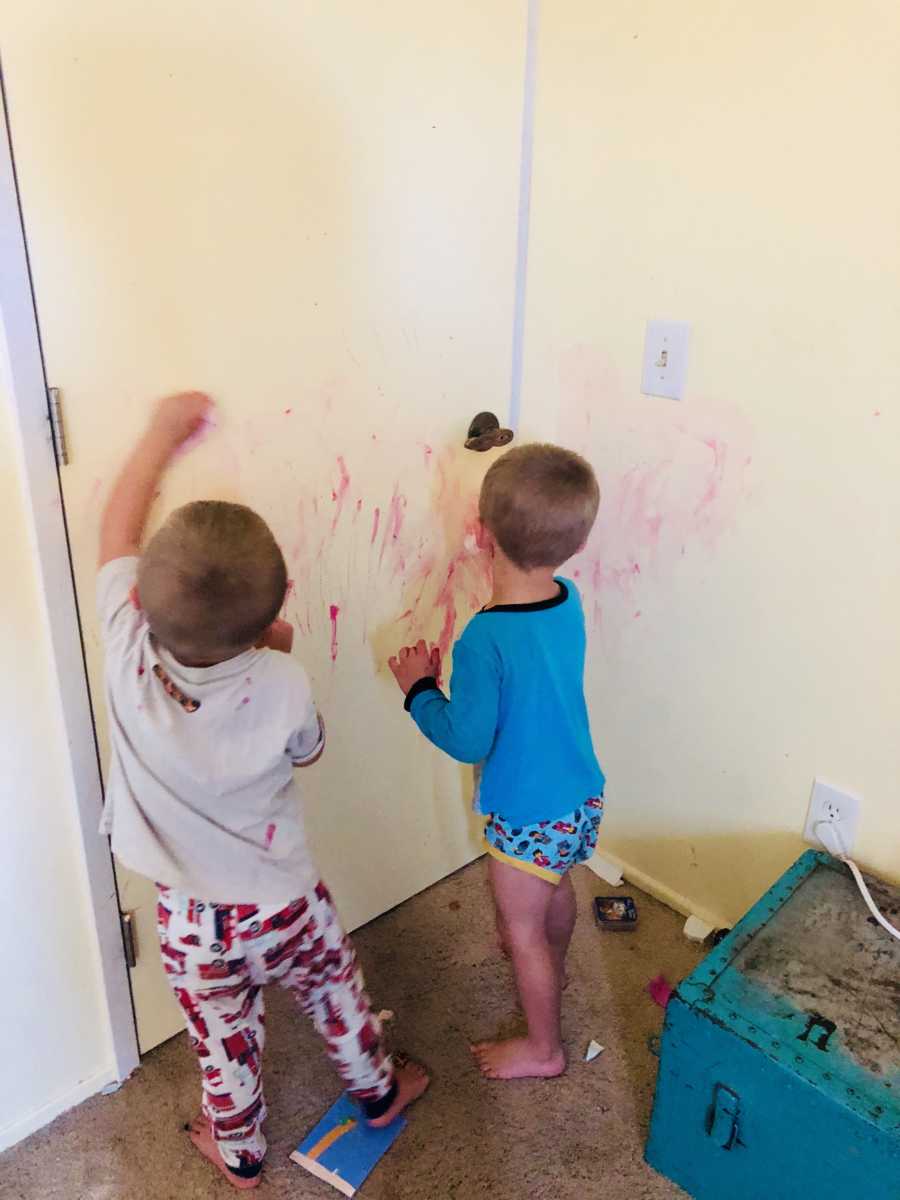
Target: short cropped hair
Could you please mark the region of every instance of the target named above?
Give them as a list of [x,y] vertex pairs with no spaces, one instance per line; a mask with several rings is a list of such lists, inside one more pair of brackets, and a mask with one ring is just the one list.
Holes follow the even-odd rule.
[[176,509],[146,547],[138,567],[138,590],[141,604],[156,640],[177,656],[218,662],[253,646],[277,616],[283,604],[287,587],[287,572],[282,552],[264,520],[247,506],[220,501],[197,501]]
[[480,518],[511,562],[522,570],[559,566],[583,547],[596,518],[600,496],[599,486],[592,466],[577,453],[551,444],[536,443],[521,446],[508,451],[491,466],[482,484],[479,505]]

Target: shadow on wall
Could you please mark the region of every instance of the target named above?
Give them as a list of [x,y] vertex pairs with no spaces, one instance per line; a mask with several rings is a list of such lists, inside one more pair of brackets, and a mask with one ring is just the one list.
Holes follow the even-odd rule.
[[[808,847],[798,835],[785,831],[770,831],[672,836],[604,836],[602,831],[597,853],[621,866],[627,879],[651,892],[684,914],[692,913],[716,927],[731,927]],[[722,908],[722,897],[739,897],[737,901]]]

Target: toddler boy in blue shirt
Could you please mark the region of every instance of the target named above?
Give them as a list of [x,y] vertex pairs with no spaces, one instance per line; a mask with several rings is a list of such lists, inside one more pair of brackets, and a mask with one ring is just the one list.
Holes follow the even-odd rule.
[[534,444],[512,449],[495,462],[484,479],[479,502],[479,547],[492,557],[492,602],[473,617],[454,647],[450,698],[438,688],[439,655],[422,641],[399,652],[389,663],[406,698],[405,707],[428,740],[459,761],[482,764],[478,801],[486,817],[485,842],[501,940],[510,955],[528,1028],[527,1037],[478,1044],[472,1048],[485,1076],[502,1079],[558,1075],[566,1068],[560,1026],[564,962],[576,918],[576,902],[568,870],[592,855],[603,810],[604,777],[593,748],[583,686],[586,636],[580,596],[572,581],[555,576],[556,569],[584,546],[599,507],[599,486],[590,464],[573,452],[552,445]]

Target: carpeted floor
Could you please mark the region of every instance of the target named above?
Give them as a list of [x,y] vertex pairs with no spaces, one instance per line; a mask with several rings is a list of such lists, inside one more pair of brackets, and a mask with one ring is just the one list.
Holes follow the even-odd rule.
[[[633,933],[602,934],[593,926],[590,897],[613,890],[584,868],[574,872],[581,911],[570,958],[570,985],[564,1001],[564,1026],[571,1064],[561,1080],[488,1083],[479,1076],[467,1051],[468,1041],[514,1029],[517,1019],[511,974],[494,949],[492,915],[483,861],[461,871],[358,932],[356,942],[375,1004],[396,1010],[395,1044],[427,1063],[434,1075],[430,1092],[412,1111],[409,1126],[360,1191],[365,1200],[544,1200],[585,1200],[664,1200],[685,1195],[641,1161],[652,1099],[657,1063],[647,1039],[661,1029],[662,1012],[646,995],[646,982],[662,970],[673,983],[690,972],[701,952],[682,937],[682,917],[635,890],[641,922]],[[112,1096],[93,1098],[0,1157],[0,1196],[5,1200],[190,1200],[236,1194],[193,1149],[181,1127],[198,1111],[199,1083],[196,1065],[184,1035],[149,1053],[139,1072]],[[294,1010],[289,996],[272,988],[270,992],[266,1061],[269,1155],[259,1200],[326,1200],[339,1194],[288,1161],[288,1154],[340,1092],[338,1082],[306,1022]],[[581,1058],[592,1036],[608,1048],[598,1060],[586,1065]]]

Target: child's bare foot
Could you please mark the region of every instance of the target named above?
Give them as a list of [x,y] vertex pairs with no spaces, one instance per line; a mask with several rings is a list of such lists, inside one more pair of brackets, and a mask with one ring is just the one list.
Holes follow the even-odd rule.
[[240,1190],[245,1190],[257,1187],[261,1181],[261,1173],[249,1179],[244,1179],[230,1171],[222,1159],[217,1145],[213,1137],[208,1120],[202,1114],[188,1126],[189,1138],[202,1155],[215,1165],[234,1187]]
[[375,1128],[382,1128],[387,1126],[406,1108],[421,1096],[429,1086],[430,1079],[424,1067],[411,1061],[407,1061],[396,1068],[395,1077],[397,1088],[397,1095],[391,1107],[381,1116],[368,1121],[369,1125]]
[[565,1055],[562,1049],[549,1056],[538,1054],[527,1038],[515,1038],[503,1041],[485,1042],[473,1045],[471,1049],[482,1072],[486,1077],[494,1079],[508,1079],[538,1077],[546,1078],[558,1076],[564,1072],[566,1065]]

